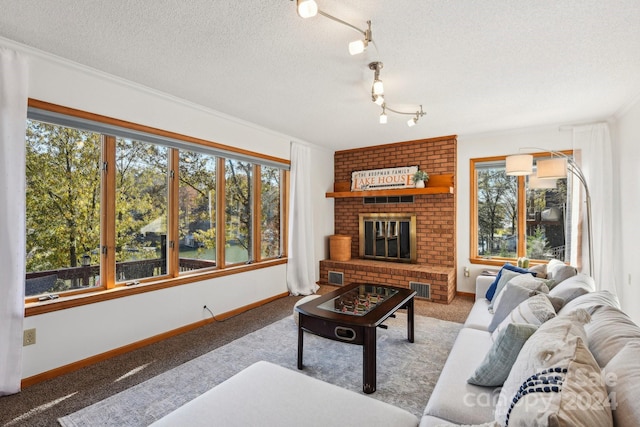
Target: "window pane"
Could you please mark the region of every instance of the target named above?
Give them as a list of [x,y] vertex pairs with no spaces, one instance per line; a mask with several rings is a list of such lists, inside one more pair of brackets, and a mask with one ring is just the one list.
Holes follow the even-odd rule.
[[485,257],[499,257],[516,258],[518,242],[517,229],[517,177],[505,175],[505,161],[494,163],[476,163],[478,207],[478,255]]
[[166,147],[139,141],[117,138],[116,143],[116,281],[120,282],[167,274],[167,233],[168,187],[167,179],[168,151]]
[[278,168],[261,166],[261,258],[273,258],[280,255],[280,172]]
[[252,179],[253,164],[234,160],[225,160],[225,197],[226,202],[225,215],[225,235],[226,239],[225,254],[225,264],[232,264],[251,260],[252,248],[252,200],[253,196]]
[[26,274],[25,296],[96,286],[99,286],[100,258],[100,230],[101,136],[98,134],[32,120],[28,120],[26,135]]
[[216,208],[216,157],[189,151],[180,151],[180,159],[179,172],[180,176],[179,191],[179,209],[180,271],[187,271],[205,268],[216,267],[216,235],[215,230]]
[[534,259],[549,259],[553,258],[565,261],[570,261],[570,246],[568,239],[571,217],[568,212],[570,196],[567,184],[567,179],[539,179],[532,175],[527,180],[526,202],[527,210],[526,220],[527,248],[527,257]]

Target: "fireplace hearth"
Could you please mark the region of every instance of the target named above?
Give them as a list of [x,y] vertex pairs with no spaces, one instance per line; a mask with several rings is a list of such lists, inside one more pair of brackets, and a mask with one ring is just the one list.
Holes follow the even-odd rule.
[[359,254],[361,258],[395,262],[416,263],[417,258],[416,245],[416,215],[403,213],[370,213],[359,215]]

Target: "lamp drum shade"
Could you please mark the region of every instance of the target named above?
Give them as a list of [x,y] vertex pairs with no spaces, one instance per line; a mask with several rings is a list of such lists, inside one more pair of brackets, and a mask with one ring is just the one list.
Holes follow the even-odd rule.
[[567,162],[566,158],[548,158],[550,159],[539,160],[537,163],[537,177],[539,178],[558,179],[567,177]]
[[533,156],[529,154],[521,154],[519,155],[513,155],[506,157],[506,174],[512,176],[517,176],[528,175],[532,174],[533,160]]

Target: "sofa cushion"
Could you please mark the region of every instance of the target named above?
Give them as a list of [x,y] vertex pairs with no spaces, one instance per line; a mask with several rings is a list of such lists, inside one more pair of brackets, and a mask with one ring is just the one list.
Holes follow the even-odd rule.
[[556,297],[562,298],[566,304],[570,301],[582,295],[586,294],[595,290],[595,283],[592,277],[582,274],[578,274],[558,283],[550,290],[549,295]]
[[499,393],[499,389],[488,388],[467,383],[467,380],[474,372],[479,360],[478,355],[487,353],[492,345],[491,337],[488,332],[470,328],[463,328],[460,332],[448,357],[424,411],[424,415],[438,418],[461,424],[478,424],[494,420],[493,411]]
[[589,321],[589,314],[582,310],[578,310],[566,316],[556,317],[542,324],[538,329],[524,344],[502,388],[495,410],[495,420],[504,424],[512,401],[521,385],[528,377],[548,368],[567,367],[569,361],[574,357],[577,340],[586,341],[586,335],[583,324]]
[[603,427],[612,426],[612,415],[607,396],[607,390],[599,367],[581,338],[577,338],[574,346],[568,345],[574,352],[568,360],[550,364],[551,368],[545,368],[526,378],[513,398],[507,414],[508,426],[594,426]]
[[521,273],[528,273],[529,271],[525,269],[520,268],[509,263],[505,263],[496,276],[495,279],[487,291],[485,297],[490,301],[493,299],[495,294],[497,285],[500,279],[502,274],[505,270],[518,272]]
[[509,313],[493,332],[492,338],[495,340],[502,329],[506,328],[509,323],[524,323],[538,326],[544,323],[550,319],[556,316],[555,310],[546,295],[542,294],[536,294],[521,303]]
[[486,298],[482,297],[481,299],[477,299],[472,307],[470,312],[465,321],[464,328],[472,328],[481,330],[486,331],[489,324],[494,316],[488,311],[489,302]]
[[625,345],[631,341],[640,342],[640,327],[631,320],[628,315],[616,308],[608,306],[602,306],[595,309],[591,316],[591,322],[585,326],[589,347],[599,365],[603,367],[608,364],[613,357],[625,347]]
[[610,361],[605,367],[603,371],[608,393],[611,403],[612,414],[616,427],[635,427],[640,426],[640,407],[637,403],[637,398],[640,393],[640,370],[638,367],[638,356],[640,353],[640,342],[636,341],[629,341]]
[[528,338],[534,333],[537,328],[535,325],[511,323],[499,333],[489,351],[485,356],[483,360],[472,375],[468,380],[469,384],[474,384],[482,386],[501,386],[507,378],[510,371],[522,347]]

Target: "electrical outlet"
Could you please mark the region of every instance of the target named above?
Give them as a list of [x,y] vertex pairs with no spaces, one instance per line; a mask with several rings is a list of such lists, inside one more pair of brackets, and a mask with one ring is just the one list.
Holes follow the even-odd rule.
[[23,335],[23,346],[25,346],[32,345],[36,343],[36,330],[37,329],[34,328],[30,329],[24,330]]

